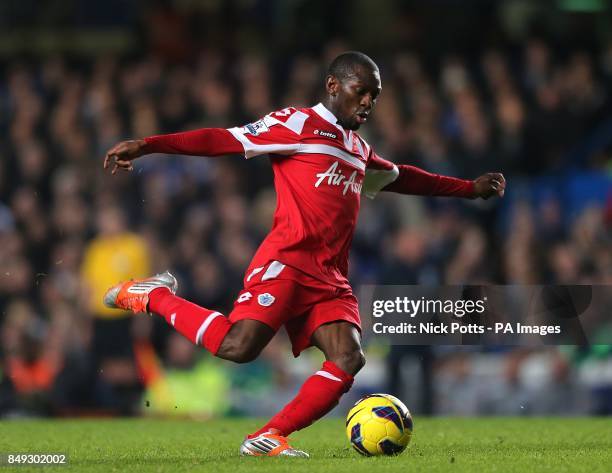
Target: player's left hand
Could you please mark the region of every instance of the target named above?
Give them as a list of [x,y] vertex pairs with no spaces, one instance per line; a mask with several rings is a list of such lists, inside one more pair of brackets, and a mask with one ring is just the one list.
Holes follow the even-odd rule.
[[506,181],[504,177],[501,173],[487,173],[474,180],[474,197],[479,197],[486,200],[495,195],[502,197],[504,196],[506,185]]

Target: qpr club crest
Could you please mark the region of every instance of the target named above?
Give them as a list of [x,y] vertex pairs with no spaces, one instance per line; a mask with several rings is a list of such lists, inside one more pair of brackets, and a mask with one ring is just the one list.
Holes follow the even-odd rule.
[[262,306],[267,307],[271,305],[275,302],[275,297],[268,293],[263,293],[265,294],[260,294],[258,297],[258,303]]

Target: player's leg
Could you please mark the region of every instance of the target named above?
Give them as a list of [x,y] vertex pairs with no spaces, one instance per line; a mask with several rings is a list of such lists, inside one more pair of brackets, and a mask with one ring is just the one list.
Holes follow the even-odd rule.
[[277,455],[308,456],[304,452],[291,448],[285,438],[293,432],[309,425],[330,411],[338,402],[341,396],[352,387],[353,377],[363,365],[363,355],[361,350],[359,333],[360,321],[357,301],[349,288],[342,290],[321,282],[296,270],[290,275],[295,279],[294,292],[290,298],[295,316],[284,322],[291,341],[294,355],[298,356],[305,348],[314,345],[324,352],[326,359],[322,367],[306,380],[293,400],[288,404],[263,427],[246,438],[241,447],[241,454],[246,455],[274,455],[270,445],[276,443]]
[[152,312],[160,315],[177,331],[190,340],[194,344],[202,346],[215,356],[238,363],[246,363],[254,360],[267,345],[276,332],[267,325],[257,320],[243,319],[232,322],[229,318],[219,312],[204,308],[173,294],[164,287],[151,292],[148,309]]
[[169,273],[162,274],[142,280],[129,281],[118,285],[108,291],[105,297],[105,304],[110,307],[120,308],[136,312],[146,312],[155,313],[163,317],[173,328],[195,344],[203,346],[212,354],[228,360],[242,363],[254,360],[275,334],[275,330],[260,321],[246,319],[233,322],[219,312],[201,307],[175,295],[177,284],[175,278]]
[[239,363],[246,363],[255,360],[261,352],[268,344],[275,334],[275,331],[267,325],[257,320],[247,319],[243,319],[232,323],[231,327],[227,334],[224,338],[216,354],[217,357]]
[[313,334],[312,339],[313,345],[317,347],[324,353],[326,360],[333,363],[339,368],[354,377],[365,364],[365,359],[361,345],[361,338],[358,330],[353,324],[346,321],[337,321],[320,326]]
[[285,436],[306,427],[326,414],[337,405],[342,395],[349,390],[352,385],[355,374],[363,367],[365,360],[361,348],[359,332],[353,324],[346,321],[335,321],[321,326],[314,332],[311,338],[311,343],[322,350],[326,358],[321,369],[306,380],[295,398],[278,413],[262,428],[250,437],[254,437],[271,430]]

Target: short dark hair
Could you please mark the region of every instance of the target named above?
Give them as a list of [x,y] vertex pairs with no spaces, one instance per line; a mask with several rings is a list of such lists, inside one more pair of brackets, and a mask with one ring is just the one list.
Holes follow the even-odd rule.
[[341,81],[355,74],[355,69],[359,67],[364,67],[375,72],[379,70],[377,65],[370,57],[363,53],[358,51],[349,51],[341,54],[332,61],[328,69],[327,74],[335,77]]

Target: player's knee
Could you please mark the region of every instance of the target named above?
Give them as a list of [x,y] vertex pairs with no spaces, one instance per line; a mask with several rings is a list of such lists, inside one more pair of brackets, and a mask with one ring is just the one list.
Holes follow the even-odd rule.
[[366,363],[366,359],[364,353],[360,350],[356,352],[355,359],[355,364],[354,375],[358,372],[364,367]]
[[354,350],[342,352],[335,354],[331,360],[340,368],[344,371],[354,376],[356,374],[364,367],[366,360],[364,355],[361,349],[356,349]]
[[243,345],[230,343],[226,344],[224,344],[223,350],[219,354],[222,358],[241,364],[253,361],[258,357],[261,351],[261,348],[253,345]]
[[239,364],[248,363],[255,360],[258,357],[262,350],[262,348],[252,344],[250,345],[245,345],[236,348],[234,356],[234,361]]
[[218,355],[225,359],[241,364],[251,362],[257,358],[265,345],[256,341],[253,336],[253,335],[244,330],[238,330],[234,331],[232,328],[224,340],[222,346]]

